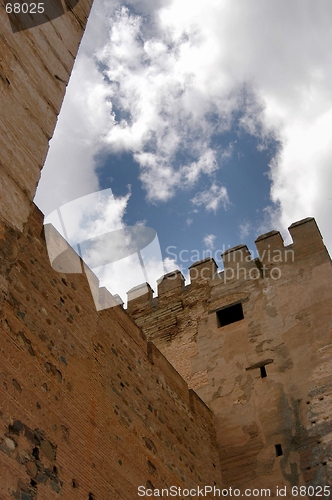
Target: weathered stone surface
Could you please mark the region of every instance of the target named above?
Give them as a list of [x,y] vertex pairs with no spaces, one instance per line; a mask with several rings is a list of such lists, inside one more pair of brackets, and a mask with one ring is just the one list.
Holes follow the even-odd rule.
[[[128,311],[136,322],[216,415],[217,421],[216,427],[224,484],[256,488],[303,484],[328,485],[331,475],[330,459],[332,452],[332,430],[327,413],[331,408],[330,395],[332,384],[331,362],[332,306],[332,272],[331,263],[315,221],[309,218],[293,224],[290,228],[295,243],[284,248],[280,234],[275,231],[257,238],[257,246],[261,260],[251,260],[246,247],[242,245],[229,250],[224,254],[225,268],[220,274],[213,272],[214,262],[208,259],[192,267],[200,272],[200,276],[194,276],[194,283],[182,288],[164,290],[160,288],[158,297],[144,302],[128,301]],[[220,319],[230,305],[235,312],[237,303],[242,305],[243,316],[227,325],[227,318]],[[276,445],[281,445],[282,455],[276,456]]]
[[[4,9],[0,10],[1,33],[0,38],[0,175],[0,249],[1,265],[0,408],[1,432],[0,439],[1,499],[72,499],[75,492],[77,498],[130,499],[137,497],[138,485],[161,487],[174,485],[190,487],[199,484],[220,484],[220,473],[212,414],[198,398],[193,407],[186,383],[154,347],[149,350],[144,336],[120,305],[97,313],[96,308],[100,301],[103,307],[113,299],[105,289],[100,290],[95,278],[85,265],[85,277],[80,262],[75,276],[61,275],[51,268],[42,234],[42,216],[31,203],[53,131],[77,50],[91,5],[91,0],[80,0],[73,10],[49,23],[13,35]],[[95,294],[96,305],[92,299],[89,284]]]
[[[137,498],[137,488],[150,482],[157,488],[175,485],[183,487],[220,483],[220,475],[213,414],[196,395],[190,394],[186,383],[153,344],[148,345],[142,333],[120,305],[97,313],[86,277],[82,274],[61,274],[51,269],[45,243],[41,236],[42,214],[35,208],[21,237],[17,258],[8,275],[8,289],[1,316],[0,357],[0,410],[1,434],[4,444],[0,449],[0,466],[6,471],[0,483],[0,498],[10,500],[12,491],[22,492],[25,484],[27,496],[36,489],[38,498],[45,500],[56,498],[72,500],[76,491],[79,498],[88,498],[89,491],[97,498],[129,499]],[[33,490],[29,485],[32,478],[36,485]]]
[[1,192],[0,205],[1,217],[11,225],[21,230],[28,217],[32,200],[48,148],[48,142],[53,132],[77,51],[91,6],[92,0],[81,0],[73,10],[49,23],[22,32],[12,33],[9,21],[5,9],[0,9],[0,24],[1,28],[0,43],[0,148],[1,152],[0,165]]
[[[49,263],[42,228],[42,215],[31,203],[92,1],[80,0],[73,10],[51,22],[13,35],[4,8],[0,9],[0,193],[0,431],[0,499],[37,500],[84,498],[130,500],[137,497],[137,486],[155,487],[219,485],[222,471],[223,486],[265,488],[288,485],[328,485],[332,474],[332,428],[330,420],[332,399],[331,298],[331,264],[314,219],[295,222],[290,228],[294,243],[286,248],[279,233],[273,230],[256,240],[260,258],[252,261],[245,245],[229,249],[224,256],[225,269],[219,274],[213,259],[194,264],[190,271],[192,283],[185,288],[182,273],[170,273],[158,282],[158,298],[153,299],[151,287],[130,291],[128,309],[140,330],[120,305],[96,312],[106,304],[114,305],[114,298],[104,289],[100,290],[98,280],[76,256],[78,274],[69,275],[56,272]],[[73,256],[70,250],[56,263],[63,270]],[[55,244],[62,248],[63,241],[52,232]]]

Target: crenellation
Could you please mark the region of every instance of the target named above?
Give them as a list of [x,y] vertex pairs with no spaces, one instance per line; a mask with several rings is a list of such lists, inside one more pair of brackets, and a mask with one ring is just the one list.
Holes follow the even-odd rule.
[[272,488],[303,485],[323,487],[330,483],[332,430],[330,426],[332,365],[331,333],[332,315],[332,265],[314,218],[304,219],[289,226],[293,243],[285,247],[280,232],[272,231],[256,238],[259,258],[252,259],[244,244],[223,253],[224,268],[220,273],[211,257],[190,266],[190,285],[177,270],[158,279],[158,297],[147,282],[128,291],[128,311],[123,310],[121,299],[99,286],[99,280],[51,225],[42,229],[42,215],[31,201],[92,1],[80,0],[73,10],[51,22],[20,33],[11,33],[4,7],[0,11],[3,30],[0,39],[0,122],[1,142],[0,299],[0,429],[1,499],[60,499],[85,498],[130,500],[137,497],[137,488],[204,487]]
[[252,258],[248,248],[246,245],[239,245],[225,251],[222,256],[224,266],[223,275],[218,275],[218,279],[222,279],[226,283],[242,280],[253,279],[251,278],[257,279],[260,277],[261,273],[256,261]]
[[153,297],[153,290],[149,284],[150,283],[143,283],[130,289],[127,293],[127,311],[131,314],[136,311],[151,310],[151,304]]
[[[307,484],[319,484],[327,479],[327,470],[315,465],[317,450],[326,454],[326,442],[332,439],[330,427],[317,427],[320,409],[313,419],[305,401],[311,401],[310,393],[318,388],[326,399],[330,385],[330,370],[325,378],[321,377],[326,361],[324,352],[330,341],[331,328],[326,325],[332,323],[331,259],[326,251],[314,219],[307,219],[291,226],[290,231],[295,242],[285,247],[280,232],[272,231],[257,238],[256,243],[260,258],[252,259],[247,247],[241,244],[223,254],[224,268],[219,274],[211,258],[194,264],[191,268],[203,271],[197,282],[198,272],[190,285],[177,289],[162,302],[156,296],[154,309],[137,309],[133,316],[150,341],[154,342],[176,369],[215,415],[217,438],[223,477],[227,485],[244,485],[254,487],[258,484],[296,484],[299,480]],[[281,445],[285,467],[280,469],[276,451]],[[310,443],[311,435],[321,443],[315,451]],[[304,401],[299,412],[295,401]],[[292,470],[296,470],[296,474],[285,473],[285,469]],[[266,459],[271,466],[263,468]],[[305,443],[306,451],[301,446],[296,443]],[[308,466],[313,472],[308,476]]]
[[198,293],[191,286],[208,284],[214,288],[219,285],[223,287],[217,293],[227,294],[228,285],[231,289],[234,285],[241,286],[243,281],[262,283],[266,280],[273,282],[280,278],[281,269],[284,274],[292,274],[295,258],[302,258],[323,251],[323,260],[329,257],[324,246],[320,232],[314,219],[309,218],[290,225],[290,231],[295,243],[285,246],[280,232],[273,231],[260,235],[255,241],[259,257],[253,259],[246,245],[239,245],[225,251],[222,256],[224,265],[224,269],[218,273],[218,267],[213,258],[207,258],[190,265],[190,273],[191,283],[185,286],[185,281],[181,272],[177,270],[162,276],[158,281],[158,296],[152,299],[152,292],[140,295],[145,287],[149,287],[148,283],[139,285],[128,292],[128,312],[134,314],[137,318],[142,314],[148,312],[154,318],[153,311],[166,308],[170,311],[168,304],[184,299],[189,293],[194,295]]
[[185,285],[185,278],[179,270],[174,271],[169,273],[161,277],[157,282],[158,286],[157,291],[158,289],[158,293],[159,301],[163,297],[173,293],[177,293],[182,291]]
[[283,239],[279,231],[272,231],[261,235],[255,240],[255,244],[258,252],[259,258],[263,266],[269,267],[273,266],[275,262],[287,262],[287,254],[285,254],[285,250],[284,243]]
[[200,285],[205,283],[209,280],[213,278],[217,272],[217,266],[213,258],[208,257],[208,258],[199,261],[193,264],[189,267],[191,284],[194,285]]
[[112,295],[106,287],[99,287],[98,304],[99,302],[100,308],[101,309],[106,309],[112,307],[123,306],[123,302],[121,298],[118,294]]
[[292,224],[288,229],[291,235],[293,242],[292,248],[294,252],[295,259],[303,259],[309,257],[313,254],[316,254],[320,252],[327,253],[321,234],[314,218],[306,218]]
[[231,269],[236,268],[236,265],[251,261],[251,255],[247,246],[242,244],[237,246],[236,246],[226,250],[222,255],[224,267],[226,269]]

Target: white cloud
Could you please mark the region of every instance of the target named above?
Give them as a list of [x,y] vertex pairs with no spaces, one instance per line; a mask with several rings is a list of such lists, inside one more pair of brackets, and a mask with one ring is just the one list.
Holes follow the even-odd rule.
[[108,99],[108,89],[103,82],[102,75],[98,72],[93,60],[83,53],[77,61],[66,95],[65,102],[59,117],[58,124],[54,135],[36,195],[35,202],[46,215],[59,206],[76,198],[98,190],[99,186],[98,179],[94,169],[96,165],[95,155],[102,150],[105,130],[113,126],[114,122],[112,111],[112,104]]
[[105,286],[111,293],[120,295],[126,307],[127,299],[127,292],[132,288],[147,281],[156,294],[157,288],[157,280],[167,272],[162,260],[158,238],[156,237],[140,254],[136,253],[126,257],[114,263],[106,265],[101,268],[96,270],[100,281],[100,286]]
[[191,201],[194,205],[199,206],[204,206],[207,211],[212,211],[216,213],[221,204],[226,210],[227,205],[230,203],[226,188],[223,186],[219,186],[214,182],[209,189],[202,191],[197,193]]
[[306,121],[290,125],[290,130],[284,131],[285,139],[285,144],[283,149],[273,165],[271,175],[273,183],[271,193],[274,200],[280,203],[281,210],[280,217],[282,226],[286,227],[293,221],[309,216],[315,216],[330,248],[332,248],[332,236],[330,226],[331,211],[332,207],[331,202],[332,171],[331,167],[332,161],[332,109],[329,109],[310,123]]
[[[237,100],[218,97],[219,90],[215,89],[212,93],[202,86],[200,69],[206,67],[206,50],[201,54],[201,40],[199,34],[195,35],[195,30],[189,35],[185,29],[181,31],[181,36],[173,31],[164,23],[162,13],[158,13],[158,20],[152,35],[146,28],[141,17],[130,14],[127,8],[123,7],[117,12],[110,30],[109,38],[97,55],[98,60],[105,66],[104,72],[108,79],[117,121],[106,136],[105,141],[112,151],[131,151],[141,167],[141,180],[150,201],[168,201],[178,189],[183,189],[196,183],[202,174],[213,175],[223,161],[230,156],[231,149],[227,148],[217,156],[217,152],[210,145],[212,135],[216,130],[216,126],[209,118],[209,114],[219,112],[216,106],[222,107],[222,115],[218,119],[218,129],[228,128],[232,112],[237,104]],[[183,155],[180,161],[178,154]],[[201,63],[202,68],[196,66]]]
[[239,225],[239,229],[240,239],[244,239],[249,235],[252,228],[251,229],[251,224],[249,221],[245,221]]
[[[142,221],[133,227],[124,226],[123,220],[128,201],[131,195],[130,191],[123,197],[114,197],[111,189],[106,189],[74,200],[58,208],[46,217],[45,224],[52,224],[84,260],[88,266],[100,280],[100,286],[106,286],[111,293],[119,295],[126,304],[126,292],[131,288],[143,282],[148,282],[154,289],[156,281],[164,274],[164,269],[160,247],[157,234],[153,229],[146,227]],[[47,245],[52,265],[54,259],[65,250],[58,245],[58,240],[53,238],[51,232],[51,237],[47,239]],[[78,263],[73,259],[74,266]],[[172,263],[169,259],[167,266]]]
[[214,248],[214,242],[216,238],[216,235],[212,234],[208,234],[203,238],[203,242],[205,246],[209,249],[213,250]]
[[271,165],[271,200],[276,203],[266,210],[270,220],[283,228],[295,220],[312,215],[316,217],[328,245],[332,248],[332,233],[330,227],[332,203],[330,199],[332,148],[332,70],[330,50],[332,39],[330,24],[332,4],[329,0],[300,0],[271,2],[231,0],[174,0],[153,2],[133,0],[126,5],[135,7],[135,15],[115,1],[95,0],[95,6],[68,91],[36,201],[46,213],[65,202],[98,189],[98,180],[95,174],[96,155],[108,152],[129,151],[140,165],[140,177],[150,201],[168,201],[178,190],[199,185],[202,175],[210,176],[211,188],[198,192],[192,200],[195,206],[215,211],[229,202],[226,188],[215,183],[214,176],[227,151],[218,151],[210,144],[213,134],[229,130],[235,114],[241,110],[240,124],[245,130],[261,139],[260,147],[264,147],[265,139],[272,134],[280,140],[280,150]]
[[191,163],[190,165],[183,167],[182,171],[186,184],[195,184],[199,178],[202,173],[211,174],[218,169],[218,165],[216,159],[216,153],[212,150],[207,147],[203,154],[200,156],[199,160]]
[[190,283],[190,272],[187,266],[177,262],[177,260],[169,257],[166,257],[163,262],[165,273],[165,274],[173,271],[178,270],[182,273],[183,276],[185,281],[185,285]]
[[164,267],[165,271],[165,274],[179,269],[176,259],[170,258],[171,257],[166,257],[163,262]]

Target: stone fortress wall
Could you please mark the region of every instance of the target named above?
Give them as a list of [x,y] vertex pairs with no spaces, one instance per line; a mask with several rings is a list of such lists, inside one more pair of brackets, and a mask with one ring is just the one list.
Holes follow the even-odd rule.
[[[180,272],[167,275],[159,282],[158,299],[152,299],[151,290],[139,298],[135,290],[130,292],[128,310],[134,320],[119,306],[97,312],[88,284],[94,279],[89,272],[71,275],[58,273],[51,268],[46,251],[41,213],[33,205],[32,200],[91,4],[88,0],[81,0],[73,10],[49,23],[13,35],[3,4],[0,8],[0,128],[0,267],[0,495],[1,499],[136,499],[138,485],[150,487],[213,485],[244,485],[256,487],[289,484],[324,484],[331,475],[331,435],[329,422],[331,379],[330,261],[313,220],[306,220],[292,226],[294,262],[278,263],[282,274],[280,279],[269,278],[269,252],[261,253],[261,263],[247,259],[245,246],[226,253],[224,274],[217,273],[212,259],[191,267],[191,285],[185,287]],[[257,241],[259,248],[284,248],[279,235],[274,232]],[[241,265],[243,277],[226,270],[236,270],[238,261]],[[244,271],[262,273],[262,277],[255,279]],[[108,300],[104,290],[99,300]]]
[[[144,335],[121,307],[97,312],[87,279],[83,274],[70,275],[57,273],[51,268],[46,249],[43,226],[43,217],[32,201],[69,78],[91,5],[91,1],[81,0],[72,12],[40,26],[13,34],[3,5],[1,5],[0,61],[0,260],[0,329],[0,500],[95,499],[137,499],[137,487],[190,486],[220,484],[220,469],[212,413],[153,345],[147,342]],[[90,284],[93,277],[88,273]]]
[[0,219],[13,228],[21,231],[28,218],[43,164],[48,150],[49,142],[53,133],[77,52],[92,4],[92,0],[80,0],[73,10],[54,20],[31,29],[13,33],[3,2],[0,7],[0,117],[0,149],[1,153],[0,164]]
[[259,237],[255,242],[260,258],[252,260],[247,247],[242,245],[228,250],[223,254],[224,270],[218,273],[214,259],[207,259],[192,265],[190,269],[191,283],[185,287],[183,275],[178,271],[165,276],[158,282],[158,297],[152,298],[152,289],[145,286],[143,295],[137,297],[139,286],[128,293],[128,311],[145,334],[159,349],[216,415],[216,429],[222,469],[225,484],[258,486],[307,484],[322,485],[329,484],[332,476],[332,429],[330,416],[332,400],[332,271],[331,262],[314,219],[308,218],[293,224],[289,228],[293,243],[285,247],[280,233],[273,231]]
[[24,500],[73,499],[136,499],[138,486],[164,488],[174,485],[182,488],[221,484],[221,475],[212,413],[153,344],[147,342],[144,335],[120,305],[97,312],[86,275],[80,274],[60,274],[51,268],[43,235],[43,215],[35,207],[19,241],[17,258],[8,275],[8,288],[1,305],[0,370],[0,498],[5,500],[15,498]]

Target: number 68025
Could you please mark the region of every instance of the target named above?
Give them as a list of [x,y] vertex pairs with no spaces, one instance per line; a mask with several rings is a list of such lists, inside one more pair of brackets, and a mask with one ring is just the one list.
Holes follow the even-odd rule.
[[13,13],[16,14],[24,13],[24,14],[28,13],[29,14],[44,13],[44,3],[7,3],[6,6],[6,12],[9,14]]

